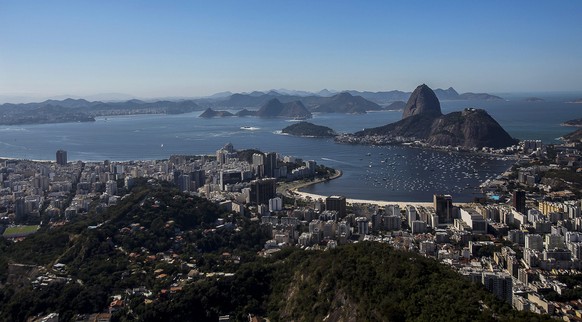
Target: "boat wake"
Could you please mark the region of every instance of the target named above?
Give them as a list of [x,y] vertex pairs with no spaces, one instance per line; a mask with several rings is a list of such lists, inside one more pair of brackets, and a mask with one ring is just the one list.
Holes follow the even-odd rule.
[[356,166],[354,164],[347,162],[337,160],[329,158],[322,157],[321,159],[325,161],[329,161],[337,163],[344,164],[352,166]]

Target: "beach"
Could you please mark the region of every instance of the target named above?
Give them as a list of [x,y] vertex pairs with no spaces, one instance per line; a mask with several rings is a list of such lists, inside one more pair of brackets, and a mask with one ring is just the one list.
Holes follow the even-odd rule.
[[[345,196],[347,204],[369,204],[376,205],[382,207],[389,205],[397,205],[403,210],[407,205],[411,205],[417,207],[433,207],[434,203],[431,201],[422,202],[398,201],[370,200],[366,199],[359,199],[349,198],[349,196]],[[328,179],[322,180],[316,180],[304,183],[297,185],[290,189],[295,197],[299,196],[303,199],[314,200],[320,199],[324,201],[329,196],[310,193],[300,191],[302,188],[329,180],[332,180],[341,177],[342,173],[340,170],[336,170],[336,173]],[[468,205],[468,203],[454,203],[457,205]]]
[[[433,202],[413,202],[391,201],[372,200],[358,199],[346,198],[347,204],[370,204],[377,205],[382,207],[388,205],[399,205],[400,209],[404,209],[407,205],[411,205],[417,207],[433,207]],[[301,196],[301,198],[314,200],[321,199],[324,201],[328,196],[320,195],[298,191],[293,192]]]

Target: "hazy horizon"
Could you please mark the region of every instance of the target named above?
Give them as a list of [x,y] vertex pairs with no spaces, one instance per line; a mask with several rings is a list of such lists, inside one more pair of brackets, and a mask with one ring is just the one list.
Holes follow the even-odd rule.
[[582,26],[579,22],[582,3],[573,1],[544,3],[517,1],[509,3],[498,1],[480,3],[453,1],[443,3],[357,2],[265,2],[261,1],[185,2],[160,3],[135,1],[113,2],[22,1],[14,2],[0,0],[0,101],[18,98],[23,101],[35,101],[53,97],[91,97],[104,93],[146,99],[170,97],[202,97],[225,91],[240,92],[281,88],[316,92],[322,89],[372,91],[399,90],[409,92],[422,82],[433,88],[453,87],[459,92],[515,93],[520,92],[577,92],[582,90],[582,42]]
[[[276,89],[258,90],[246,92],[239,92],[225,91],[202,96],[164,96],[140,97],[125,93],[98,93],[87,95],[69,95],[65,94],[61,95],[48,96],[36,95],[38,96],[14,95],[0,95],[0,104],[13,104],[38,103],[49,100],[82,99],[89,101],[118,102],[128,101],[134,99],[146,101],[169,100],[182,100],[211,98],[214,95],[230,92],[233,94],[249,94],[253,92],[260,92],[267,93],[271,91],[277,91],[284,90],[302,92],[307,92],[309,91],[286,89]],[[557,98],[558,99],[577,99],[582,97],[582,90],[577,91],[541,91],[533,92],[529,91],[513,92],[486,92],[489,94],[499,96],[507,100],[521,99],[531,97],[539,97],[545,99]],[[334,93],[339,93],[347,91],[351,91],[354,89],[346,89],[338,90],[325,88],[321,90],[309,93],[317,94],[318,92],[326,89]],[[408,90],[399,90],[403,92],[411,93],[415,88]],[[391,91],[393,89],[387,89],[376,92]],[[486,93],[483,91],[477,91],[474,93]],[[368,91],[367,90],[356,90],[361,92]],[[465,92],[459,92],[460,95]]]

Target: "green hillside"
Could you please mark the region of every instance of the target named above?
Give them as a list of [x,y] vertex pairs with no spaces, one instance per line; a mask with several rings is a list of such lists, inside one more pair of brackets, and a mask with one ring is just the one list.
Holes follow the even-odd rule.
[[79,315],[107,311],[115,296],[123,300],[113,310],[112,321],[216,321],[220,315],[228,315],[237,320],[246,320],[250,312],[274,321],[394,321],[407,320],[429,321],[472,320],[537,320],[539,316],[518,313],[483,289],[463,279],[448,267],[415,254],[394,250],[384,244],[366,242],[342,246],[330,251],[306,251],[295,248],[285,249],[269,258],[258,257],[258,252],[269,237],[269,232],[256,221],[221,209],[207,200],[185,195],[166,184],[147,185],[143,183],[117,205],[102,213],[93,211],[65,226],[52,229],[45,228],[21,242],[12,244],[2,239],[0,246],[0,321],[24,321],[33,316],[58,312],[62,321],[74,321]]

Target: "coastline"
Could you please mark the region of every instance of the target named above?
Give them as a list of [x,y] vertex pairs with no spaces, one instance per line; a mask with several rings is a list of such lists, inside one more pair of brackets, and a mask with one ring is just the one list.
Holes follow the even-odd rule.
[[[346,198],[347,204],[368,204],[377,205],[382,207],[389,205],[399,205],[400,209],[404,209],[407,205],[411,205],[417,207],[432,207],[434,206],[433,202],[429,201],[425,202],[418,202],[394,201],[374,200]],[[328,179],[322,180],[316,180],[311,182],[307,182],[294,187],[290,191],[294,196],[298,196],[303,199],[308,199],[315,200],[320,199],[324,200],[329,196],[310,193],[300,191],[300,189],[330,180],[336,179],[342,176],[343,172],[340,170],[336,170],[336,174],[335,174]],[[454,203],[457,205],[468,205],[471,203]]]

